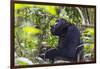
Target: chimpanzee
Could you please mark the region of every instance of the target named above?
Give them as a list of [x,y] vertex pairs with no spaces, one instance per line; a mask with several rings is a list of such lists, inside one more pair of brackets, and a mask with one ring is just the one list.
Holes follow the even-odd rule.
[[68,21],[62,18],[61,18],[57,20],[55,26],[54,24],[51,28],[51,33],[54,35],[59,37],[59,40],[57,48],[51,49],[48,50],[45,54],[45,59],[48,59],[53,60],[57,57],[60,57],[65,58],[70,61],[76,61],[77,59],[77,53],[78,53],[76,49],[79,44],[80,46],[80,32],[76,26],[75,25],[68,22],[66,22]]

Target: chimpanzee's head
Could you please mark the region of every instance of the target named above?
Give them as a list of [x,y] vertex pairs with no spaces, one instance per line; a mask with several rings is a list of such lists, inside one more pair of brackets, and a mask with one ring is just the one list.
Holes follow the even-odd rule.
[[51,27],[51,32],[53,35],[57,35],[60,36],[65,30],[66,28],[67,30],[67,27],[69,24],[65,19],[61,18],[57,20],[56,19],[56,24],[52,26]]

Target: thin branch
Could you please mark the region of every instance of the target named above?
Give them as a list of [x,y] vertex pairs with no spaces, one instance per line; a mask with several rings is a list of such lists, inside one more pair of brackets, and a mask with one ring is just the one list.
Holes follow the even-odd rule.
[[85,19],[81,10],[79,7],[75,7],[79,12],[81,17],[83,21],[82,20],[82,25],[85,25]]

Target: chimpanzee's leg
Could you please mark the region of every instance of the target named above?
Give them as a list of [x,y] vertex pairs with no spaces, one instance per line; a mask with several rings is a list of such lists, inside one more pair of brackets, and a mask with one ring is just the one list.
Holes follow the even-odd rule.
[[50,63],[54,63],[54,58],[59,56],[59,51],[58,50],[54,48],[55,49],[50,49],[46,52],[45,57],[45,59],[48,59],[52,62]]

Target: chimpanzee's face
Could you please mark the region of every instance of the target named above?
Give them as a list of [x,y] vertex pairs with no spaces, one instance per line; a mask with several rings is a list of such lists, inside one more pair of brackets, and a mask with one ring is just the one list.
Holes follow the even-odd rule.
[[60,33],[64,31],[63,30],[67,25],[66,20],[64,19],[58,19],[60,20],[56,20],[56,24],[52,26],[51,27],[51,33],[54,35],[59,35],[62,34]]

